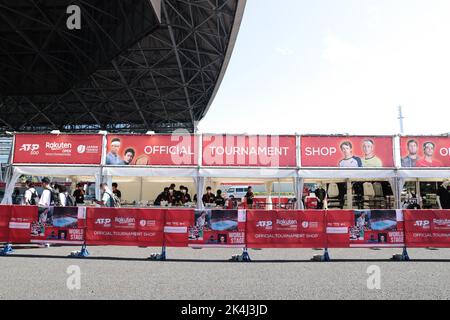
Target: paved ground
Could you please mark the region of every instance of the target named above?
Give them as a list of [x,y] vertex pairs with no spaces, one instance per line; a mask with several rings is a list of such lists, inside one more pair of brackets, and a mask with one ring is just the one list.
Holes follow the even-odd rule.
[[[253,263],[235,263],[225,261],[240,251],[236,249],[204,249],[200,250],[169,248],[168,253],[170,260],[165,262],[147,261],[148,253],[160,251],[156,248],[90,247],[91,257],[83,260],[66,257],[69,253],[80,248],[69,247],[18,249],[12,256],[0,257],[0,299],[201,299],[450,299],[450,249],[434,251],[423,249],[409,249],[412,262],[394,262],[389,260],[398,249],[385,249],[378,251],[366,249],[336,249],[330,251],[333,263],[310,262],[310,258],[321,251],[306,250],[266,249],[259,251],[250,250]],[[367,267],[377,265],[381,271],[381,290],[371,290],[367,289]],[[79,266],[81,271],[81,289],[69,290],[66,284],[68,276],[67,268],[72,265]]]

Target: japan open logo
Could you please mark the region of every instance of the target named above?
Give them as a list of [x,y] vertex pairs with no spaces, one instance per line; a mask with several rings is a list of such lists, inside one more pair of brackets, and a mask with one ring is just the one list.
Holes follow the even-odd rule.
[[79,145],[77,148],[77,152],[81,154],[83,154],[86,150],[86,146],[84,145]]
[[309,225],[308,221],[303,221],[302,223],[302,227],[306,229],[307,227],[308,229]]
[[147,223],[146,224],[146,220],[140,220],[140,225],[141,227],[145,227]]

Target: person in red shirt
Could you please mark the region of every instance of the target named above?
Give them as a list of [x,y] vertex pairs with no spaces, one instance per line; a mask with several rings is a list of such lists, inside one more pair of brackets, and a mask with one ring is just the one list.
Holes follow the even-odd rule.
[[440,167],[443,165],[442,164],[439,160],[433,159],[434,154],[435,150],[435,144],[432,142],[425,142],[423,146],[424,158],[416,161],[416,167]]

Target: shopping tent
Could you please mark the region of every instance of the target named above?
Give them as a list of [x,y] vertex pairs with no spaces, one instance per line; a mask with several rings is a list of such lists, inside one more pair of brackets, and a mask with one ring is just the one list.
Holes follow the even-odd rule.
[[[91,176],[95,178],[96,185],[100,184],[102,180],[102,172],[100,166],[65,165],[39,165],[11,165],[8,167],[6,184],[4,197],[1,203],[4,204],[12,204],[12,196],[16,184],[22,175],[37,176],[65,176],[63,177],[72,176]],[[96,193],[100,191],[96,191]]]

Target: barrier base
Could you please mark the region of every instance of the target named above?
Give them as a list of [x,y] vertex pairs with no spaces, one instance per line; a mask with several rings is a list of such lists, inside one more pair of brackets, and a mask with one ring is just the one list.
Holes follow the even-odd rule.
[[240,262],[251,262],[251,259],[249,254],[247,248],[244,248],[243,251],[244,252],[240,255],[233,255],[231,259],[231,261]]
[[13,253],[14,251],[12,247],[12,244],[8,243],[9,244],[5,244],[5,245],[0,253],[0,256],[5,256]]
[[158,253],[151,254],[149,258],[151,260],[161,261],[165,261],[166,259],[166,248],[164,247],[163,246],[162,251],[160,254]]
[[72,257],[83,258],[88,257],[90,254],[85,245],[83,245],[81,249],[81,251],[75,251],[71,252],[70,256]]
[[330,255],[329,254],[328,249],[324,249],[324,251],[323,255],[314,255],[312,259],[314,261],[323,262],[327,262],[331,261]]
[[403,252],[400,254],[395,254],[392,259],[396,261],[410,261],[409,255],[408,254],[406,246],[404,249],[403,247]]

